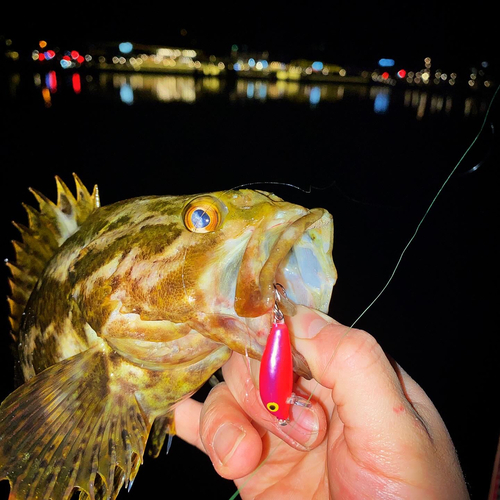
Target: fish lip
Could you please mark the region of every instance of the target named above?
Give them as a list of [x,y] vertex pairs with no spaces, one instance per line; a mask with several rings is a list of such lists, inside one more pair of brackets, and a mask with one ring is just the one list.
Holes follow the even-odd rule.
[[[237,280],[235,295],[235,311],[238,316],[250,318],[270,314],[275,302],[275,284],[278,280],[287,289],[289,284],[287,276],[281,266],[293,253],[296,248],[303,244],[304,236],[310,234],[314,229],[321,234],[316,234],[317,244],[312,246],[314,258],[322,261],[321,267],[327,270],[324,274],[325,284],[321,286],[326,290],[319,294],[324,297],[320,300],[316,297],[307,297],[306,303],[300,302],[304,305],[322,310],[328,309],[328,305],[336,278],[336,272],[331,255],[333,243],[333,224],[331,215],[325,209],[317,208],[309,210],[303,209],[297,218],[288,222],[272,245],[260,269],[251,268],[252,259],[262,260],[261,256],[255,255],[257,251],[262,252],[262,243],[260,246],[250,243],[243,258]],[[285,314],[290,315],[294,313],[293,301],[284,300],[279,306]],[[257,240],[261,237],[265,238],[266,228],[261,233],[257,232],[254,236]],[[302,283],[302,288],[307,289],[309,285]],[[320,250],[319,245],[324,245]],[[299,269],[301,264],[296,264]]]

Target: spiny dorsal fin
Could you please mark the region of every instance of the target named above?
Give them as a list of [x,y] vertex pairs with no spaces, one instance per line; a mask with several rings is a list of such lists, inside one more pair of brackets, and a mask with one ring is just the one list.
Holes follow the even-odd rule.
[[76,174],[73,174],[76,187],[76,198],[62,180],[56,175],[57,195],[57,200],[56,204],[39,192],[30,188],[39,204],[39,211],[29,205],[23,204],[28,216],[28,227],[14,222],[15,227],[20,231],[22,241],[13,241],[15,253],[15,262],[6,262],[12,274],[9,280],[11,291],[11,295],[8,299],[10,311],[11,334],[16,341],[22,314],[33,289],[47,263],[65,241],[78,230],[81,225],[94,210],[100,206],[98,190],[96,185],[91,195]]

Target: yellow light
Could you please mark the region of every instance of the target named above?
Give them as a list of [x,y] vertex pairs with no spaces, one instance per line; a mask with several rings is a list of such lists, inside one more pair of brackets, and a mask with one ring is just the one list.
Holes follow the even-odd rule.
[[47,46],[47,42],[45,40],[41,40],[39,43],[39,47],[43,49],[44,48]]
[[51,104],[51,99],[50,92],[48,88],[43,88],[42,91],[42,95],[45,105],[45,107],[50,107],[52,103]]

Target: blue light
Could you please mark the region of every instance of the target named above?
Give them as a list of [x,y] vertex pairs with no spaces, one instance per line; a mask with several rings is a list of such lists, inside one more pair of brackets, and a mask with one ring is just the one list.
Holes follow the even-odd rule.
[[248,82],[247,87],[247,97],[248,99],[252,99],[254,96],[254,83],[252,82]]
[[61,67],[64,69],[66,69],[70,67],[71,66],[71,62],[67,60],[63,59],[61,59],[60,62]]
[[374,105],[374,112],[377,114],[384,114],[387,112],[389,104],[390,98],[389,93],[387,92],[380,92],[375,96]]
[[319,103],[320,101],[321,95],[321,91],[319,87],[313,87],[310,92],[309,101],[311,105],[315,105]]
[[128,42],[121,42],[118,47],[121,53],[122,52],[123,54],[127,54],[129,53],[133,50],[133,46],[132,43]]
[[380,67],[392,67],[395,65],[395,61],[392,59],[383,58],[379,60],[378,63]]
[[248,64],[250,68],[251,67],[253,68],[255,65],[256,64],[254,59],[252,58],[251,58],[248,60]]
[[134,100],[134,96],[132,87],[128,84],[123,84],[120,88],[120,98],[123,103],[128,104],[133,104]]
[[239,71],[241,70],[241,66],[240,63],[235,63],[233,67],[234,71]]
[[268,67],[268,61],[264,60],[261,60],[260,62],[262,66],[262,69],[267,69]]
[[316,61],[312,63],[312,69],[315,71],[320,71],[322,70],[324,66],[322,62],[318,61]]

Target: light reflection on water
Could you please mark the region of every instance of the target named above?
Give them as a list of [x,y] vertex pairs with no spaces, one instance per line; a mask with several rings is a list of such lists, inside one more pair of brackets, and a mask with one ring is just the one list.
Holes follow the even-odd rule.
[[[34,87],[39,90],[46,107],[53,106],[56,93],[72,93],[76,95],[99,96],[110,99],[119,99],[125,106],[149,101],[194,103],[211,95],[227,95],[230,101],[255,101],[286,100],[305,104],[315,107],[325,102],[337,102],[345,100],[368,101],[376,114],[387,114],[401,106],[410,109],[416,119],[421,119],[427,115],[459,113],[466,117],[480,115],[485,112],[488,101],[487,96],[478,94],[462,95],[457,93],[447,94],[433,91],[419,87],[411,87],[403,89],[379,85],[324,83],[320,84],[289,81],[239,78],[234,81],[213,77],[198,78],[190,76],[144,74],[138,73],[131,74],[123,73],[102,72],[95,75],[74,73],[66,75],[51,71],[42,75],[36,73],[33,77]],[[12,74],[10,80],[11,97],[18,97],[17,87],[20,81],[19,75]]]

